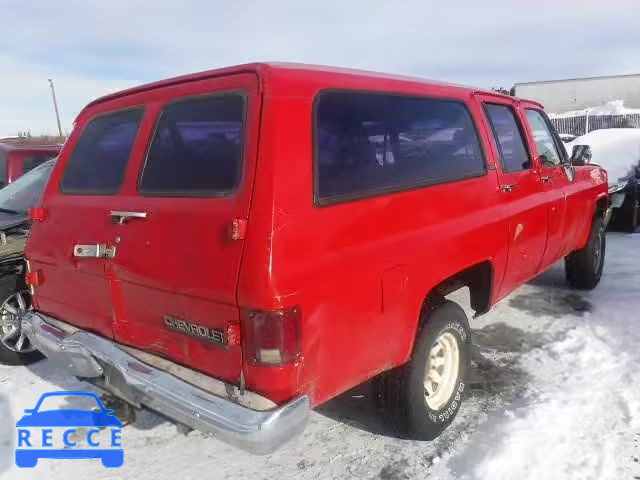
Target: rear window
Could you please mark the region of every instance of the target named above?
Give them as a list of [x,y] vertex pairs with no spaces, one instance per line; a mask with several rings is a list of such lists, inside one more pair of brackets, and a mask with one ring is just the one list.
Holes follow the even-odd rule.
[[315,195],[318,203],[327,203],[462,179],[483,175],[485,171],[484,158],[474,123],[466,106],[458,101],[372,93],[342,92],[323,92],[317,100],[315,137],[316,159]]
[[1,150],[0,151],[0,186],[2,186],[6,184],[7,174],[7,153]]
[[51,159],[57,156],[54,154],[50,154],[41,153],[37,154],[30,155],[24,158],[23,163],[23,173],[26,173],[32,170],[38,166]]
[[65,193],[88,194],[112,194],[117,192],[122,184],[137,131],[144,112],[142,108],[117,112],[97,117],[90,121],[83,130],[66,165],[61,182],[61,191]]
[[220,96],[195,98],[178,101],[167,106],[161,114],[149,149],[139,185],[140,192],[153,195],[170,196],[217,196],[229,194],[237,187],[240,178],[242,155],[245,109],[245,97],[241,94],[228,94]]

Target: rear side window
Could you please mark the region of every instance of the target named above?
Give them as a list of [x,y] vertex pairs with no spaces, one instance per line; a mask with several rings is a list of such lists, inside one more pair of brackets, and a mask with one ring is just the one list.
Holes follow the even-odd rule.
[[26,173],[45,162],[55,157],[57,155],[47,154],[35,154],[24,158],[23,163],[23,173]]
[[316,145],[316,180],[315,191],[317,202],[321,204],[456,180],[482,175],[485,171],[484,159],[475,126],[468,110],[463,103],[455,101],[385,94],[349,92],[323,92],[317,100],[315,141]]
[[217,196],[229,194],[236,188],[240,179],[243,141],[245,109],[245,97],[241,94],[228,94],[220,96],[195,98],[184,100],[168,105],[161,114],[149,149],[139,185],[140,192],[153,195],[180,196]]
[[123,111],[97,117],[90,121],[83,130],[64,170],[61,185],[61,191],[65,193],[88,194],[113,194],[119,190],[123,181],[130,155],[138,128],[143,115],[143,109]]
[[501,160],[504,172],[515,172],[532,168],[531,162],[525,146],[524,139],[513,109],[505,105],[491,104],[485,104],[484,107],[492,129],[494,140],[498,150]]
[[0,151],[0,186],[2,186],[6,184],[7,178],[7,153],[1,150]]

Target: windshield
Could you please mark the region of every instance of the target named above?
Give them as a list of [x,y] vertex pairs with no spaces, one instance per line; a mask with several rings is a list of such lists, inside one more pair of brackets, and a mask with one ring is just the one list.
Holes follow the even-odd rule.
[[36,205],[40,198],[55,162],[55,159],[46,162],[37,167],[10,184],[0,190],[0,210],[26,214],[28,209]]

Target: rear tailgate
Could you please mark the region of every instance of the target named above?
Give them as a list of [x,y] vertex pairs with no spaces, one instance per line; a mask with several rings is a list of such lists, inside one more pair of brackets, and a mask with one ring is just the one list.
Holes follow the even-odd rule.
[[42,206],[47,213],[43,222],[34,222],[26,253],[32,270],[38,270],[43,273],[45,281],[37,290],[34,300],[36,309],[107,337],[112,337],[112,304],[109,284],[105,273],[106,259],[88,256],[89,249],[81,247],[101,243],[108,237],[109,223],[109,204],[121,186],[137,132],[144,113],[142,108],[94,116],[90,112],[82,113],[77,126],[53,172],[43,197]]
[[[230,343],[228,332],[240,321],[235,296],[243,243],[229,237],[233,220],[248,218],[256,157],[260,107],[257,76],[251,72],[161,87],[99,104],[102,110],[130,109],[143,104],[145,111],[131,154],[125,178],[116,194],[72,198],[57,193],[58,184],[74,142],[69,142],[42,202],[49,219],[36,225],[28,249],[32,269],[42,269],[45,283],[35,289],[37,309],[60,319],[113,337],[117,342],[155,353],[227,381],[238,382],[242,364],[241,346]],[[73,246],[83,242],[106,245],[109,258],[74,259]],[[90,291],[91,306],[73,291]]]

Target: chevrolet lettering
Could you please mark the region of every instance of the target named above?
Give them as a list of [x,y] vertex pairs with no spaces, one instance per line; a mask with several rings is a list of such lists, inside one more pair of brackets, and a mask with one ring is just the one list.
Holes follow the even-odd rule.
[[201,325],[190,323],[176,317],[165,315],[164,320],[166,326],[170,329],[188,335],[215,343],[220,344],[225,344],[224,334],[222,331],[214,329]]

